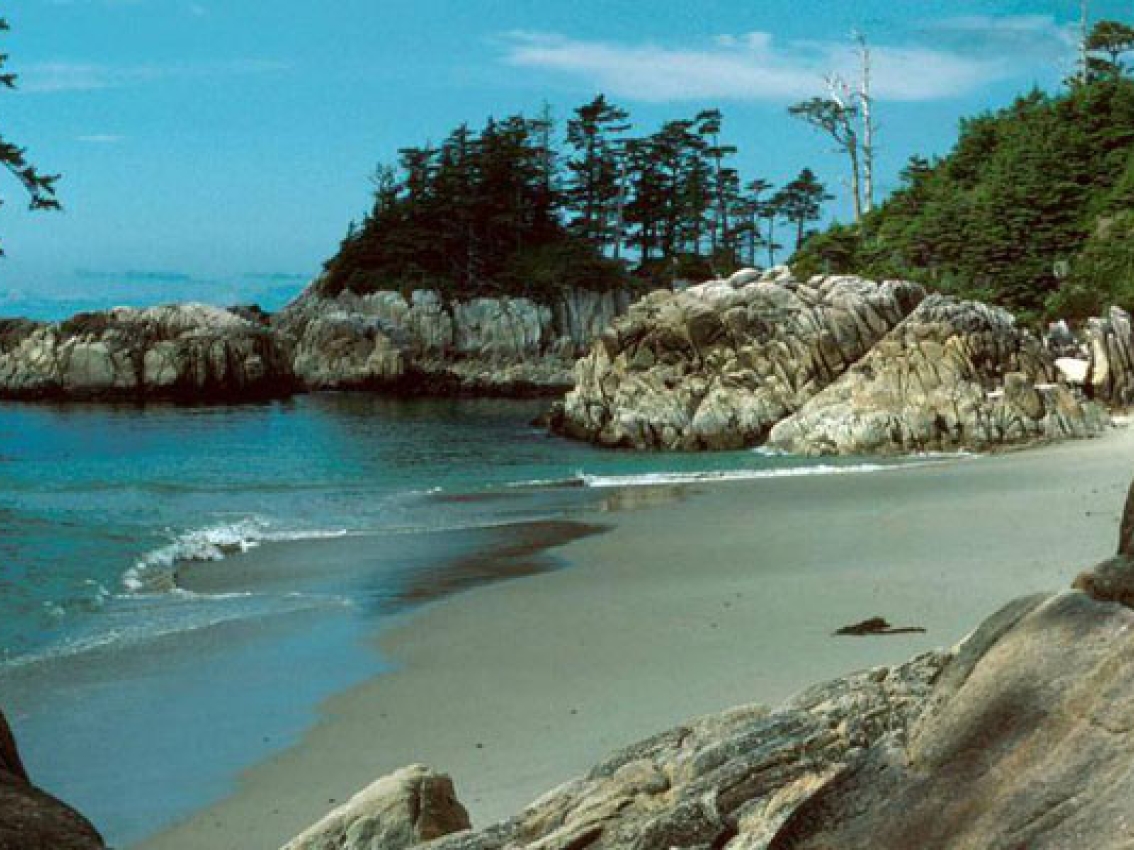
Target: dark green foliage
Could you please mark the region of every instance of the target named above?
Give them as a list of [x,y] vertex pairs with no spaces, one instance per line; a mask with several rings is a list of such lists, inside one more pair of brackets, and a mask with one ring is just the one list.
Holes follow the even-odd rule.
[[403,148],[396,166],[381,166],[372,178],[375,202],[360,225],[352,225],[336,256],[328,262],[320,291],[331,296],[346,290],[362,293],[380,289],[435,288],[450,297],[508,294],[550,301],[557,289],[578,287],[602,290],[629,285],[652,287],[728,274],[744,264],[754,264],[765,247],[774,260],[776,224],[789,221],[799,236],[828,196],[809,170],[775,196],[767,181],[751,181],[743,191],[740,174],[728,164],[736,149],[722,140],[723,116],[718,110],[704,110],[691,119],[670,120],[649,136],[632,136],[627,112],[600,96],[576,110],[566,125],[567,156],[556,151],[550,112],[535,120],[519,116],[489,121],[480,132],[461,125],[437,147]]
[[1121,57],[1134,48],[1134,28],[1118,21],[1102,20],[1094,26],[1087,38],[1086,47],[1090,54],[1088,58],[1088,75],[1096,79],[1120,77],[1126,69]]
[[1108,306],[1117,305],[1134,311],[1134,208],[1112,217],[1099,218],[1095,231],[1089,238],[1070,269],[1066,281],[1049,299],[1047,304],[1048,312],[1054,316],[1082,317],[1101,314]]
[[[56,197],[56,184],[59,179],[58,175],[47,175],[40,172],[27,160],[26,149],[11,142],[0,133],[0,163],[20,184],[28,195],[30,208],[34,210],[59,210],[60,205]],[[6,54],[0,54],[0,88],[12,89],[16,88],[18,78],[16,74],[4,70],[8,58]],[[0,18],[0,32],[7,32],[10,27],[5,19]]]
[[1124,214],[1134,208],[1134,81],[1112,77],[1076,87],[1059,97],[1034,91],[1000,112],[963,121],[958,141],[950,155],[933,163],[915,157],[903,172],[901,189],[856,227],[836,226],[807,240],[794,262],[802,272],[855,272],[877,277],[907,277],[969,297],[988,299],[1037,318],[1053,309],[1081,311],[1083,305],[1101,303],[1084,292],[1091,290],[1118,292],[1108,280],[1128,267],[1119,237],[1099,235],[1124,233]]
[[400,181],[392,168],[378,169],[374,207],[360,227],[351,227],[336,257],[329,262],[323,290],[331,294],[347,289],[363,292],[381,288],[434,288],[446,293],[492,294],[504,291],[523,295],[525,285],[507,286],[518,257],[572,239],[559,221],[546,152],[541,146],[542,130],[538,123],[516,115],[501,121],[490,120],[478,134],[459,126],[439,147],[407,148],[400,151]]
[[630,285],[625,266],[616,260],[604,256],[595,250],[593,245],[579,238],[569,237],[554,242],[523,250],[516,253],[501,278],[503,288],[508,291],[521,293],[537,301],[547,302],[557,290],[576,288],[604,291]]
[[569,176],[563,199],[575,213],[568,224],[571,232],[603,249],[609,244],[620,244],[622,237],[622,224],[619,220],[619,200],[625,190],[626,175],[620,149],[621,141],[618,137],[630,128],[626,111],[608,102],[602,94],[591,102],[577,109],[574,118],[567,123],[567,141],[576,153],[567,166]]
[[774,197],[771,203],[776,207],[780,215],[794,226],[796,232],[795,239],[795,250],[802,246],[806,224],[819,220],[823,203],[831,198],[810,168],[804,168],[797,178],[787,184]]

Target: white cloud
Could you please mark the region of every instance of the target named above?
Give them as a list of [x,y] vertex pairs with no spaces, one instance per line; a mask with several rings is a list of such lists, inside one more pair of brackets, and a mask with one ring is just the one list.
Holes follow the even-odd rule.
[[46,0],[46,4],[54,6],[66,6],[89,5],[96,2],[102,5],[113,7],[118,7],[142,5],[146,0]]
[[29,65],[20,69],[19,90],[30,93],[74,92],[123,87],[170,79],[185,79],[240,76],[282,72],[290,68],[287,64],[271,60],[245,59],[219,62],[168,64],[160,65],[114,66],[96,63],[48,62]]
[[[553,72],[621,97],[647,101],[722,99],[779,101],[814,95],[826,73],[854,74],[857,62],[850,40],[777,41],[766,32],[722,35],[701,46],[678,48],[655,43],[628,43],[575,39],[556,34],[517,32],[506,35],[503,61],[510,66]],[[1075,41],[1068,30],[1047,16],[1028,16],[952,18],[931,22],[893,43],[872,43],[876,97],[901,101],[926,101],[960,96],[991,82],[1056,70]]]
[[117,144],[123,141],[125,137],[121,135],[111,134],[90,134],[76,137],[76,141],[84,143],[93,144],[108,145]]

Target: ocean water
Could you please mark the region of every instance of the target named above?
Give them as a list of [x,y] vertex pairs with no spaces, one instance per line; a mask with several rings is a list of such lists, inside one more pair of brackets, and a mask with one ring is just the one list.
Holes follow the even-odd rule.
[[[549,437],[529,424],[545,402],[385,399],[368,395],[320,394],[283,402],[233,407],[0,405],[0,706],[8,712],[36,779],[86,812],[115,844],[125,846],[226,793],[240,770],[295,739],[314,721],[320,700],[384,668],[366,637],[418,597],[406,588],[465,586],[458,575],[470,547],[484,547],[520,523],[586,515],[611,488],[888,468],[851,460],[823,463],[750,451],[691,455],[617,453]],[[180,578],[197,565],[207,589]]]

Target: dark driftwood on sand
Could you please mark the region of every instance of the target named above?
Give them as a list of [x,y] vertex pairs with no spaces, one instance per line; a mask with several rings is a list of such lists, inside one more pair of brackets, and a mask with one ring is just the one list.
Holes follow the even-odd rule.
[[925,629],[921,627],[892,627],[888,621],[881,617],[873,617],[858,623],[840,628],[833,635],[838,636],[855,636],[886,635],[916,633],[925,633]]

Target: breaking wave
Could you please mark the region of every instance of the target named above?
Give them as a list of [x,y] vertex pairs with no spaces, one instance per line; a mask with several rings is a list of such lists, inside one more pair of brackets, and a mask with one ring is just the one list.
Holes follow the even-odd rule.
[[323,530],[276,530],[268,520],[257,517],[250,517],[233,522],[214,525],[181,533],[169,543],[147,553],[137,560],[123,575],[122,584],[129,593],[168,592],[175,590],[174,571],[177,565],[182,563],[219,561],[231,555],[247,552],[264,543],[336,538],[349,534],[345,529]]
[[815,476],[857,474],[895,471],[945,462],[944,458],[890,463],[824,464],[775,468],[718,470],[681,472],[658,472],[618,475],[608,475],[580,474],[582,485],[589,488],[612,488],[722,482]]

